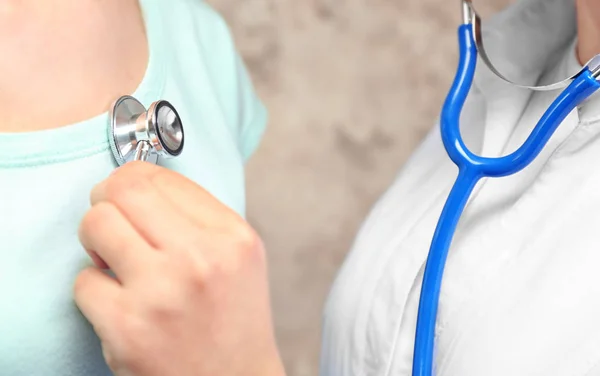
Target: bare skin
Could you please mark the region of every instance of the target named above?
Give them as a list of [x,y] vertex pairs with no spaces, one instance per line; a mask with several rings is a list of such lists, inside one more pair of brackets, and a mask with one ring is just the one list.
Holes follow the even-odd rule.
[[600,40],[598,37],[600,34],[600,2],[596,0],[576,0],[577,7],[578,27],[578,37],[579,41],[578,48],[578,55],[580,63],[583,64],[587,63],[591,58],[600,53]]
[[[75,284],[75,299],[81,310],[94,327],[101,341],[104,355],[115,376],[285,376],[274,336],[267,276],[266,254],[261,240],[248,223],[202,188],[181,175],[161,167],[144,162],[133,162],[122,167],[91,191],[91,207],[82,221],[79,234],[82,244],[99,268],[88,268],[81,272]],[[116,278],[104,273],[99,269],[110,267]],[[155,211],[161,213],[160,221],[156,221]]]
[[0,3],[0,48],[3,57],[0,61],[0,111],[2,117],[0,132],[24,132],[55,128],[91,118],[106,111],[109,105],[117,96],[134,92],[144,76],[148,61],[148,47],[142,15],[137,0],[62,0],[50,1],[28,0],[5,0]]

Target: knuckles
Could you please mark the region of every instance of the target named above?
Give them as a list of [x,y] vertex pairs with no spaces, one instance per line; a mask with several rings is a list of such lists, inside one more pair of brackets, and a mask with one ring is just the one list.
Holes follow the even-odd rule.
[[117,209],[111,204],[105,202],[101,202],[91,208],[85,215],[82,220],[80,224],[80,233],[85,234],[89,233],[100,227],[105,223],[111,220],[115,216]]
[[232,235],[230,239],[232,243],[233,252],[238,259],[243,262],[252,261],[257,259],[262,260],[264,256],[264,249],[262,241],[260,237],[252,227],[244,221],[233,228]]
[[132,195],[139,194],[143,194],[154,188],[154,182],[168,179],[172,173],[171,171],[146,162],[135,161],[126,164],[119,168],[107,179],[104,191],[104,195],[107,200],[117,203],[125,200]]
[[240,220],[238,224],[231,226],[226,230],[221,232],[209,233],[199,231],[198,236],[190,237],[190,243],[187,247],[167,253],[170,261],[168,270],[173,279],[177,280],[185,286],[185,290],[191,292],[200,292],[210,290],[215,286],[225,283],[229,280],[239,278],[252,269],[258,268],[262,269],[265,259],[263,243],[257,233],[246,223]]
[[225,235],[222,243],[216,245],[214,252],[217,252],[217,258],[207,265],[203,265],[200,271],[197,275],[209,281],[218,278],[236,278],[257,267],[261,268],[265,261],[264,249],[261,239],[251,226],[244,221],[240,220],[238,224],[232,227]]
[[107,200],[113,202],[117,203],[133,194],[142,194],[151,189],[151,183],[148,176],[140,174],[119,173],[114,175],[106,181],[105,194]]
[[208,263],[205,258],[200,255],[195,255],[191,257],[193,258],[181,269],[186,271],[185,275],[186,280],[186,284],[190,287],[192,291],[204,291],[216,277],[217,267]]

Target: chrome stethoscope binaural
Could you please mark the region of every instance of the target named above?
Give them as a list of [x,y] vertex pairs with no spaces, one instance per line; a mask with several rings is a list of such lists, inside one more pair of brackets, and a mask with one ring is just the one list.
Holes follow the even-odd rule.
[[[501,177],[515,174],[530,164],[538,155],[554,132],[570,112],[600,88],[600,55],[596,56],[577,74],[563,81],[544,86],[534,86],[520,85],[507,79],[494,67],[484,49],[481,31],[481,21],[470,0],[461,0],[462,6],[463,22],[458,31],[460,53],[457,74],[442,109],[440,123],[442,140],[449,157],[458,167],[458,176],[448,197],[434,233],[425,267],[420,298],[415,339],[412,376],[432,376],[433,372],[435,325],[443,273],[450,245],[460,217],[474,187],[480,179],[488,177]],[[547,110],[523,145],[513,153],[499,158],[489,158],[476,155],[467,148],[462,139],[459,126],[459,117],[473,81],[478,53],[481,59],[493,73],[503,80],[518,87],[540,91],[564,89]]]
[[183,126],[178,113],[172,104],[164,100],[153,102],[147,110],[142,103],[130,96],[122,96],[113,105],[110,112],[109,140],[112,152],[116,162],[120,166],[128,162],[139,160],[157,163],[159,158],[169,158],[179,156],[183,150],[184,142]]

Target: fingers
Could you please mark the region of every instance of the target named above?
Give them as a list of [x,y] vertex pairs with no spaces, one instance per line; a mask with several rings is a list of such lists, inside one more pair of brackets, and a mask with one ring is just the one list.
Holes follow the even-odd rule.
[[185,216],[195,223],[203,227],[209,227],[214,228],[227,226],[235,219],[240,219],[236,213],[194,182],[180,175],[176,174],[171,171],[165,170],[164,173],[160,173],[153,176],[153,181],[158,188],[162,193],[173,205],[177,207],[181,214]]
[[[118,173],[114,174],[108,179],[98,185],[93,189],[91,197],[92,205],[96,206],[103,202],[110,203],[115,206],[122,215],[145,240],[153,247],[160,249],[178,248],[188,245],[199,229],[199,226],[180,213],[180,209],[172,204],[153,182],[153,177],[157,174],[165,174],[166,170],[148,163],[131,163],[135,168],[130,168],[126,165],[120,168]],[[179,181],[183,180],[177,174],[173,174]]]
[[102,260],[121,280],[126,276],[136,275],[149,251],[153,251],[145,240],[113,204],[102,202],[92,207],[82,221],[79,230],[79,236],[80,242],[98,266],[103,267]]
[[78,276],[75,283],[74,293],[75,301],[84,316],[90,321],[97,333],[101,336],[107,331],[103,326],[102,322],[108,322],[105,317],[115,311],[115,305],[118,300],[120,289],[118,282],[98,269],[94,268],[85,268]]
[[203,227],[220,227],[227,226],[233,219],[240,220],[239,216],[204,189],[194,182],[175,172],[147,163],[133,162],[120,167],[111,178],[97,186],[93,193],[92,201],[106,200],[107,186],[111,179],[119,179],[136,180],[147,179],[163,196],[167,200],[184,216],[197,225]]

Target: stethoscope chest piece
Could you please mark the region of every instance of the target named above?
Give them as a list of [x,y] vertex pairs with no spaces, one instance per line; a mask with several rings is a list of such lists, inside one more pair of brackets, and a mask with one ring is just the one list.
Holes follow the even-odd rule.
[[181,154],[184,144],[184,134],[181,120],[175,108],[168,102],[163,100],[152,103],[148,109],[136,99],[130,96],[123,96],[114,103],[110,112],[110,119],[109,138],[113,154],[119,166],[132,161],[139,160],[157,163],[159,157],[166,158],[175,157]]

